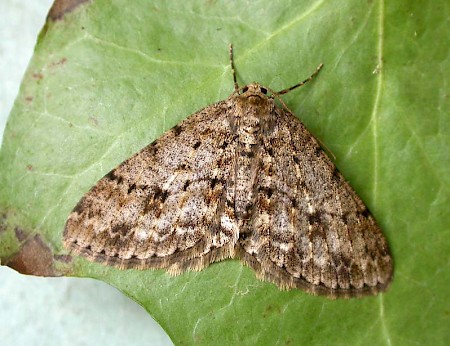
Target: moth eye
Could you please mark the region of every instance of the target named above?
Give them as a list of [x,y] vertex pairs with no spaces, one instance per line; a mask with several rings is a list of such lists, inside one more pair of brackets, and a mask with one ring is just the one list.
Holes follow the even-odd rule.
[[244,93],[248,91],[248,87],[247,86],[243,88],[242,91]]
[[267,89],[263,87],[260,87],[260,91],[264,94],[267,94]]

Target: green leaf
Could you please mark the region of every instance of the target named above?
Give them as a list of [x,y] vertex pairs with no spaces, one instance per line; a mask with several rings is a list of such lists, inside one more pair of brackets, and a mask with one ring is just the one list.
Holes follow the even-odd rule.
[[[449,267],[450,147],[449,87],[450,63],[448,58],[449,6],[445,3],[402,1],[292,2],[289,6],[276,1],[142,1],[100,0],[69,8],[66,12],[54,7],[39,40],[6,129],[0,155],[0,258],[21,271],[43,275],[71,275],[97,278],[115,286],[143,306],[159,322],[176,344],[329,344],[445,344],[450,340],[448,287],[450,283]],[[376,297],[334,301],[297,291],[279,291],[274,285],[256,280],[253,271],[230,259],[199,272],[172,277],[162,271],[122,271],[76,258],[70,260],[60,241],[65,220],[77,201],[100,177],[194,111],[227,97],[234,89],[227,55],[229,42],[234,44],[238,80],[241,85],[255,80],[277,91],[309,77],[320,62],[326,65],[315,81],[283,97],[287,104],[336,157],[336,164],[374,213],[389,241],[395,261],[395,279],[388,293]]]

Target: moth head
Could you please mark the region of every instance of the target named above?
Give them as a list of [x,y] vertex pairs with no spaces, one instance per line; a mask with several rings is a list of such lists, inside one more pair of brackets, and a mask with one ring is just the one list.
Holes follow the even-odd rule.
[[272,93],[270,89],[260,85],[257,83],[254,83],[246,85],[239,90],[239,97],[244,98],[248,100],[253,103],[262,101],[263,100],[267,100],[272,98],[272,96],[268,97],[270,96],[267,95]]

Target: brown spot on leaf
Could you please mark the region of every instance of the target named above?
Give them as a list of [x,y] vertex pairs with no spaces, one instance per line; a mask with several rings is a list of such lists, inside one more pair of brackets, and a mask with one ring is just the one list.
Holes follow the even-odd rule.
[[53,265],[53,257],[51,249],[44,243],[39,235],[35,235],[22,244],[20,249],[10,260],[6,262],[6,265],[22,274],[40,276],[61,276],[62,274],[55,271]]
[[98,122],[97,118],[91,115],[88,119],[90,123],[94,125],[94,126],[98,126]]
[[88,0],[55,0],[47,16],[47,20],[52,20],[54,21],[63,19],[64,15],[71,12],[80,5],[84,3],[90,1]]
[[60,262],[66,263],[70,263],[72,260],[72,256],[68,255],[56,255],[55,254],[54,259]]
[[271,306],[270,304],[266,306],[265,311],[264,311],[262,316],[264,317],[262,318],[265,318],[270,315],[272,314],[273,310],[272,304]]
[[63,58],[56,62],[51,65],[55,66],[58,65],[62,65],[66,63],[67,62],[67,58],[65,57],[63,57]]
[[20,227],[16,226],[14,230],[15,232],[16,237],[19,241],[20,242],[24,241],[27,237],[27,233],[22,229]]
[[5,231],[6,231],[6,222],[7,216],[6,218],[6,213],[1,213],[0,216],[0,234]]
[[264,319],[265,318],[268,317],[274,314],[281,314],[281,311],[279,307],[277,306],[273,306],[269,304],[269,305],[266,306],[262,315]]
[[26,96],[25,99],[26,102],[31,103],[33,101],[33,97],[31,96]]
[[39,72],[36,72],[32,74],[32,77],[37,80],[42,80],[44,76],[43,75],[43,74]]
[[28,171],[32,171],[33,170],[33,166],[30,164],[29,163],[26,167],[26,168]]

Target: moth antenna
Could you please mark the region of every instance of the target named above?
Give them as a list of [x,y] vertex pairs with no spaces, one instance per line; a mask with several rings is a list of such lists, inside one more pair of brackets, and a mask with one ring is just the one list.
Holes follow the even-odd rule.
[[291,92],[290,91],[302,86],[313,79],[319,72],[322,68],[324,65],[321,63],[311,75],[311,76],[306,79],[300,83],[297,84],[291,87],[280,91],[275,94],[279,95],[285,94],[289,92]]
[[234,64],[233,53],[233,47],[231,43],[229,46],[229,53],[231,69],[232,70],[235,93],[239,91],[239,87],[237,82],[235,70]]

